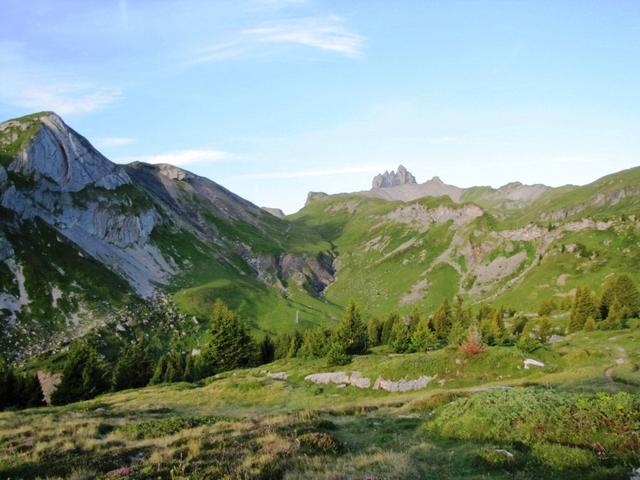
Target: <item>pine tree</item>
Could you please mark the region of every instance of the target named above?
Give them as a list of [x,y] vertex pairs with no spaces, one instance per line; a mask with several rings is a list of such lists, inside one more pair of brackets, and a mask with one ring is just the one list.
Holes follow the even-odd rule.
[[430,325],[428,318],[421,318],[412,335],[410,345],[410,350],[416,352],[424,352],[436,349],[439,344],[438,340]]
[[45,405],[43,394],[39,381],[36,374],[24,374],[16,376],[15,394],[16,396],[16,406],[24,408],[31,408]]
[[201,376],[209,376],[215,373],[249,365],[254,357],[255,348],[254,343],[245,326],[237,315],[226,306],[222,300],[218,299],[214,304],[210,326],[210,341],[201,354]]
[[302,335],[297,329],[292,336],[287,354],[287,358],[294,358],[298,356],[298,353],[302,345],[304,339]]
[[167,356],[163,355],[156,363],[150,383],[152,385],[156,385],[164,382],[165,374],[167,367]]
[[152,375],[152,362],[150,356],[148,347],[145,341],[141,338],[132,345],[128,346],[121,351],[114,370],[112,382],[112,387],[114,391],[135,388],[139,388],[147,385]]
[[1,360],[0,361],[0,410],[16,405],[16,378],[12,368]]
[[302,345],[298,354],[301,358],[310,359],[321,358],[326,356],[332,340],[331,339],[332,333],[330,330],[317,328],[319,329],[315,329],[309,330],[305,333]]
[[286,358],[288,354],[291,344],[291,335],[287,333],[284,333],[279,335],[276,339],[275,344],[274,359],[276,360]]
[[347,308],[347,311],[334,333],[335,341],[340,344],[348,355],[363,354],[367,352],[367,341],[368,337],[366,324],[362,321],[360,313],[354,302],[350,302]]
[[172,352],[167,359],[167,364],[164,377],[164,383],[172,383],[182,381],[184,377],[184,362],[183,355],[179,352]]
[[551,335],[552,327],[551,322],[549,317],[545,315],[540,318],[538,328],[538,337],[541,343],[547,343]]
[[452,320],[451,309],[447,300],[434,312],[431,321],[436,335],[438,339],[442,340],[446,340],[452,327]]
[[276,348],[275,344],[269,335],[267,334],[260,343],[260,360],[261,364],[265,364],[273,362],[275,358],[275,348]]
[[375,318],[369,322],[367,330],[368,330],[368,344],[371,346],[377,346],[381,344],[382,330],[383,326],[377,318]]
[[327,351],[326,358],[328,366],[338,366],[345,365],[351,362],[351,356],[347,353],[342,344],[335,342],[331,342]]
[[391,345],[395,353],[406,353],[411,351],[412,345],[412,339],[414,328],[411,316],[396,322],[391,335],[393,339]]
[[586,321],[590,317],[597,318],[598,312],[593,294],[588,287],[577,287],[568,325],[569,332],[573,332],[582,330]]
[[531,331],[530,323],[527,323],[523,330],[517,343],[517,347],[521,350],[526,353],[530,353],[540,347],[540,343],[532,336]]
[[381,339],[381,344],[386,345],[391,345],[393,342],[393,330],[396,323],[400,321],[400,316],[396,313],[391,313],[387,318],[383,324],[382,328]]
[[596,330],[597,326],[595,321],[593,317],[589,317],[586,321],[584,325],[583,330],[588,332]]
[[616,301],[619,315],[623,310],[627,317],[632,317],[637,316],[640,312],[640,294],[635,284],[629,275],[625,274],[618,274],[608,280],[605,284],[600,304],[600,310],[601,318],[607,319],[611,308]]
[[57,404],[64,404],[77,401],[90,399],[103,392],[109,388],[106,366],[92,346],[82,341],[75,341],[69,350],[63,368],[61,381],[52,397],[52,403]]
[[186,382],[193,382],[197,380],[197,376],[196,372],[194,356],[190,353],[187,353],[185,361],[185,365],[183,379]]

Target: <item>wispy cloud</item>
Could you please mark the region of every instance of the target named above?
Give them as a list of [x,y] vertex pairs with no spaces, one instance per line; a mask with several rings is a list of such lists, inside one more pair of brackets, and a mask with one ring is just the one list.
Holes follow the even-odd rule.
[[93,142],[96,147],[101,148],[108,148],[129,145],[135,142],[135,139],[126,137],[106,137],[97,139]]
[[213,163],[228,159],[230,155],[226,152],[216,150],[204,149],[187,149],[185,150],[173,151],[160,154],[144,156],[130,156],[118,158],[118,162],[123,163],[138,161],[155,164],[169,164],[177,166],[182,166],[206,163]]
[[350,58],[357,58],[362,56],[365,42],[364,37],[351,31],[345,26],[342,18],[333,16],[318,18],[314,17],[294,19],[264,24],[258,27],[241,30],[236,38],[209,46],[197,52],[193,59],[193,63],[205,63],[244,57],[259,53],[266,45],[295,45],[311,48],[330,53],[338,54]]
[[22,45],[16,43],[0,41],[0,71],[2,71],[2,88],[0,88],[0,102],[34,111],[39,110],[52,110],[62,115],[84,114],[102,109],[120,97],[122,93],[120,87],[100,85],[93,82],[79,79],[77,74],[67,75],[47,68],[42,65],[30,60]]
[[326,177],[358,173],[378,173],[388,168],[388,166],[382,165],[363,165],[358,166],[329,169],[313,169],[298,171],[290,171],[272,172],[249,174],[232,177],[230,180],[247,179],[251,179],[255,180],[262,179],[290,179],[316,177]]

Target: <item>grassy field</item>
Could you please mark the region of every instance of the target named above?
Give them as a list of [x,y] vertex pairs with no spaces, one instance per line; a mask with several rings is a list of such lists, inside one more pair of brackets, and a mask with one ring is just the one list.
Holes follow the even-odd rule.
[[[405,355],[391,354],[383,346],[343,367],[328,367],[325,361],[282,360],[266,366],[220,374],[199,384],[177,383],[104,395],[88,402],[0,414],[0,478],[133,478],[137,479],[168,478],[286,478],[404,479],[419,478],[626,478],[640,463],[640,373],[640,330],[634,329],[576,334],[525,355],[514,347],[493,347],[468,360],[452,349]],[[307,374],[332,371],[358,371],[368,378],[413,379],[423,375],[436,376],[426,389],[403,393],[314,384],[304,380]],[[523,369],[523,359],[528,357],[543,361],[546,367]],[[272,380],[266,372],[287,372],[287,380]]]

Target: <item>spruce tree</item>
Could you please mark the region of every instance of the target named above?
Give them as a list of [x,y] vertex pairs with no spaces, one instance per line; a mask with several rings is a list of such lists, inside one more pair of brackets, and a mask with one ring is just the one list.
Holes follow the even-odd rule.
[[64,404],[77,401],[90,399],[107,390],[110,386],[107,377],[106,365],[99,357],[95,349],[84,341],[78,340],[71,345],[64,364],[61,381],[52,397],[52,403],[57,404]]
[[538,337],[541,343],[547,343],[551,335],[552,325],[549,317],[545,315],[540,318],[538,326]]
[[255,348],[254,343],[245,326],[238,316],[226,306],[222,300],[218,299],[214,304],[210,326],[210,341],[200,354],[201,360],[201,376],[209,376],[215,373],[249,365],[254,356]]
[[267,334],[260,343],[260,363],[265,364],[273,362],[275,358],[275,350],[276,346],[271,337]]
[[330,330],[315,328],[317,329],[312,329],[305,332],[303,342],[298,355],[302,358],[309,359],[321,358],[327,355],[331,342],[331,336],[332,334]]
[[116,391],[127,389],[144,387],[148,384],[152,375],[152,362],[147,344],[142,338],[133,344],[126,347],[122,350],[115,366],[112,381],[112,389]]
[[396,323],[400,321],[400,316],[396,313],[391,313],[384,322],[382,327],[381,338],[381,344],[386,345],[390,345],[393,341],[393,330]]
[[303,341],[303,336],[297,329],[291,337],[288,353],[287,351],[287,358],[294,358],[298,356],[298,353],[302,345]]
[[416,352],[424,352],[437,349],[439,343],[434,331],[432,330],[428,318],[421,318],[412,335],[410,345],[410,350]]
[[195,366],[195,362],[194,357],[191,353],[187,353],[185,361],[185,365],[183,379],[186,382],[193,382],[198,380]]
[[588,287],[577,287],[570,316],[568,326],[569,333],[582,330],[586,321],[590,317],[597,318],[598,312],[593,294]]
[[617,301],[617,315],[624,313],[627,318],[637,316],[640,312],[640,294],[635,284],[629,275],[625,274],[618,274],[609,279],[605,284],[600,304],[600,310],[601,318],[607,319],[611,308]]
[[589,317],[586,321],[584,325],[583,330],[588,332],[596,330],[597,326],[595,321],[593,317]]
[[354,303],[350,302],[347,308],[347,311],[334,333],[335,341],[342,346],[348,355],[363,354],[367,352],[367,341],[368,337],[366,324],[362,321],[360,312]]
[[451,309],[447,300],[434,312],[431,320],[433,325],[436,336],[441,340],[447,340],[450,331],[452,327],[452,320]]
[[527,323],[522,332],[517,342],[517,347],[521,350],[526,353],[530,353],[540,347],[540,343],[532,335],[530,324],[531,323]]
[[160,384],[164,382],[165,374],[167,367],[167,355],[162,355],[164,356],[160,357],[156,363],[150,382],[151,385],[155,385]]
[[412,339],[414,328],[411,317],[407,317],[396,322],[393,329],[392,334],[393,340],[391,344],[393,351],[397,353],[406,353],[411,351],[412,345]]
[[377,346],[381,344],[382,330],[383,326],[377,318],[370,321],[367,328],[368,332],[368,344],[371,346]]
[[16,378],[12,368],[0,359],[0,410],[16,405],[17,401],[16,394]]

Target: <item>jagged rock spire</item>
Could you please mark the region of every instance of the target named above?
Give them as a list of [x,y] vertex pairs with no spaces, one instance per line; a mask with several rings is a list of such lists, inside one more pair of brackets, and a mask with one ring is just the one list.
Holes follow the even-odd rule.
[[402,165],[398,165],[397,173],[392,170],[391,172],[386,171],[382,174],[376,175],[372,182],[372,188],[385,188],[409,184],[416,184],[416,178]]

